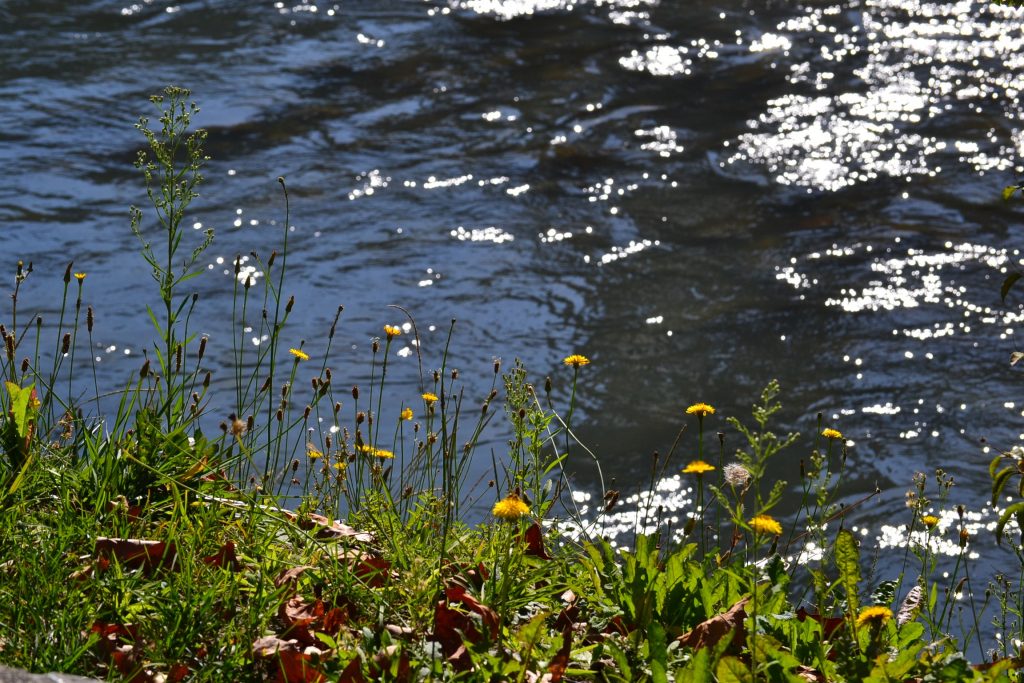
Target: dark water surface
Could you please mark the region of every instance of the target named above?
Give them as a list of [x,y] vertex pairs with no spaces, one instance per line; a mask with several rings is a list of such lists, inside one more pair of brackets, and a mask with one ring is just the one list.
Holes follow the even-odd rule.
[[[132,163],[142,140],[131,124],[149,107],[146,98],[169,82],[189,86],[203,109],[196,122],[210,130],[208,182],[188,224],[217,231],[199,288],[202,331],[210,334],[213,369],[229,363],[233,256],[276,248],[282,236],[283,204],[276,177],[286,175],[292,196],[290,286],[298,302],[291,332],[315,356],[337,305],[345,305],[335,377],[366,382],[370,339],[404,318],[388,304],[401,304],[416,316],[430,368],[437,366],[450,318],[458,318],[452,356],[476,401],[486,393],[493,358],[522,358],[538,381],[550,373],[563,400],[571,373],[559,361],[571,352],[589,355],[576,422],[624,492],[645,483],[653,450],[668,451],[688,404],[705,400],[720,409],[709,427],[723,428],[722,415],[744,415],[768,379],[779,378],[784,390],[779,428],[814,433],[816,412],[849,438],[847,502],[878,486],[884,491],[849,522],[884,544],[903,542],[895,527],[910,520],[902,500],[914,472],[946,468],[957,480],[943,509],[945,537],[956,502],[979,512],[989,487],[983,435],[1001,450],[1024,442],[1024,402],[1018,369],[1008,367],[1022,317],[1018,296],[1001,305],[998,285],[1022,260],[1021,203],[1002,203],[999,190],[1022,173],[1022,21],[1018,12],[974,3],[903,0],[781,2],[617,0],[353,1],[313,4],[256,1],[14,2],[0,4],[0,218],[5,270],[22,257],[37,269],[24,304],[54,325],[65,262],[87,273],[86,298],[98,311],[95,357],[108,387],[133,373],[152,334],[142,310],[155,291],[128,227],[127,205],[146,201]],[[392,351],[393,396],[409,402],[417,396],[416,357],[403,339]],[[665,504],[681,517],[691,504],[684,480],[662,482]],[[810,438],[775,463],[778,477],[795,481]],[[491,448],[501,457],[504,435],[494,429],[471,479],[489,476]],[[576,475],[581,488],[595,487],[594,471],[583,464]],[[692,432],[677,457],[680,465],[695,455]],[[222,369],[214,381],[229,387],[230,372]],[[986,539],[977,552],[996,559]],[[992,514],[975,519],[980,535]]]

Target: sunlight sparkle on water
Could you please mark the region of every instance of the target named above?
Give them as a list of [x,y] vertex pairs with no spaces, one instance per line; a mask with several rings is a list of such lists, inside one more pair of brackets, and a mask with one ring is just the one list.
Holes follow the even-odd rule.
[[[959,151],[957,162],[972,165],[975,171],[1008,170],[1022,151],[1020,92],[1024,91],[1024,65],[1018,47],[1022,31],[1018,16],[996,7],[986,17],[969,3],[898,2],[894,0],[868,0],[859,14],[837,11],[839,7],[807,7],[802,15],[781,21],[774,31],[751,41],[748,48],[753,55],[772,49],[790,51],[793,45],[811,46],[807,60],[790,63],[786,78],[794,91],[767,101],[764,113],[748,123],[750,130],[724,145],[730,155],[719,162],[724,171],[737,164],[759,166],[778,184],[832,191],[885,176],[900,178],[939,174],[946,149]],[[938,117],[999,112],[1013,126],[1003,140],[993,132],[986,146],[925,135],[921,126]]]

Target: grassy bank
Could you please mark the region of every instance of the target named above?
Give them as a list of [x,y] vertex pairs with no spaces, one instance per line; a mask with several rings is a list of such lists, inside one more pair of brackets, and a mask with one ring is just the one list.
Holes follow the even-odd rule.
[[[488,394],[469,397],[443,349],[423,349],[412,315],[382,323],[369,353],[370,382],[355,387],[331,368],[331,347],[342,310],[320,340],[297,341],[289,326],[287,185],[280,179],[285,217],[279,250],[236,262],[231,339],[209,339],[193,331],[203,303],[189,288],[214,233],[198,237],[181,227],[202,179],[204,133],[193,130],[188,91],[170,88],[154,99],[159,124],[138,123],[148,149],[136,162],[153,205],[131,214],[140,254],[150,265],[160,304],[148,311],[155,341],[127,384],[101,388],[92,360],[95,311],[83,303],[90,281],[86,272],[38,273],[20,261],[14,271],[11,314],[1,327],[0,376],[0,664],[134,681],[492,680],[497,681],[1017,681],[1024,606],[1024,555],[1017,545],[1017,582],[992,593],[971,584],[969,548],[998,540],[971,536],[963,519],[953,531],[960,554],[949,577],[939,574],[930,541],[940,533],[929,501],[953,485],[947,474],[916,478],[908,497],[906,550],[899,575],[866,579],[859,545],[836,502],[846,463],[844,436],[819,418],[808,437],[775,434],[770,421],[779,408],[779,386],[770,382],[747,416],[724,420],[698,397],[679,397],[679,436],[652,474],[652,481],[677,472],[694,492],[694,504],[681,519],[646,509],[658,532],[637,535],[623,548],[602,540],[603,519],[621,505],[618,492],[602,486],[597,507],[579,508],[565,464],[583,459],[600,469],[600,459],[573,435],[574,412],[596,364],[569,348],[560,369],[565,400],[519,363],[494,365]],[[476,446],[492,420],[506,421],[511,436],[486,487],[488,520],[470,524],[469,462],[490,456]],[[38,278],[63,277],[63,300],[56,330],[19,307],[19,295]],[[403,396],[386,381],[393,344],[410,337],[423,370],[416,395]],[[1008,452],[992,461],[993,494],[1023,497],[1021,455]],[[232,351],[232,392],[214,396],[206,351],[213,346]],[[981,645],[981,593],[999,602],[1000,649]],[[774,481],[767,475],[773,458],[786,450],[804,453],[799,482]],[[1001,519],[998,541],[1009,543],[1024,506],[1011,504]],[[784,494],[801,498],[785,527],[775,509]],[[113,389],[117,408],[100,416],[88,410]],[[727,453],[719,430],[743,447]],[[244,329],[266,341],[254,347],[242,339]]]

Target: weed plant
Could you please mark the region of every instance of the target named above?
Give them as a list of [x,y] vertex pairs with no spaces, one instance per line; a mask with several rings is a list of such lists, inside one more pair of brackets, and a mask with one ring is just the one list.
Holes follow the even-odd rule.
[[[649,523],[620,548],[601,537],[607,517],[624,504],[601,480],[600,505],[591,513],[578,506],[568,467],[600,463],[572,430],[591,361],[577,352],[566,356],[559,380],[548,378],[539,393],[523,363],[495,364],[487,396],[470,398],[447,358],[455,323],[436,358],[420,354],[421,381],[416,398],[392,395],[387,366],[395,339],[408,334],[423,350],[412,315],[399,326],[383,323],[371,349],[369,385],[346,385],[329,363],[341,306],[321,344],[294,339],[288,323],[295,302],[288,294],[288,192],[280,178],[286,217],[279,251],[251,257],[263,276],[256,279],[237,257],[230,341],[195,334],[202,301],[188,289],[213,232],[192,243],[182,224],[202,182],[204,133],[190,129],[197,110],[185,90],[170,87],[154,98],[159,126],[138,122],[149,149],[137,158],[153,211],[132,210],[131,225],[159,292],[160,307],[148,311],[155,342],[123,388],[112,414],[91,414],[101,395],[95,365],[75,359],[79,346],[93,347],[94,310],[82,311],[88,276],[67,266],[57,332],[20,308],[19,295],[36,275],[30,263],[15,266],[10,319],[1,325],[0,460],[0,663],[36,671],[61,671],[129,681],[363,681],[370,680],[563,681],[1019,681],[1017,644],[1024,636],[1024,550],[1014,545],[1021,571],[1004,575],[976,609],[967,549],[974,543],[959,508],[958,555],[951,577],[939,580],[931,541],[941,532],[928,507],[926,476],[917,477],[909,497],[908,544],[899,576],[866,580],[859,544],[836,500],[846,461],[845,439],[819,420],[795,484],[770,479],[779,453],[801,448],[800,436],[771,431],[781,389],[771,381],[753,408],[751,421],[717,422],[712,405],[680,404],[681,436],[652,468],[651,487],[664,475],[678,446],[697,453],[680,471],[697,492],[684,524],[671,530],[659,510],[640,510]],[[488,484],[493,519],[471,524],[467,472],[491,420],[507,419],[511,436]],[[210,345],[231,345],[234,390],[214,397],[206,357]],[[994,498],[1023,470],[1024,454],[1010,451],[993,461]],[[996,661],[982,644],[979,619],[992,599],[998,608]],[[783,495],[796,490],[802,502],[786,530],[774,514]],[[744,446],[728,457],[720,431],[716,459],[710,433],[719,426],[738,435]],[[1024,502],[1007,508],[998,532],[1018,530]],[[252,349],[239,335],[247,327],[268,341]],[[561,407],[552,386],[568,385],[568,400]],[[966,593],[971,602],[966,623],[956,601]],[[938,474],[939,496],[947,494],[953,480]],[[92,399],[75,398],[82,385],[92,384]],[[963,653],[977,647],[973,665]]]

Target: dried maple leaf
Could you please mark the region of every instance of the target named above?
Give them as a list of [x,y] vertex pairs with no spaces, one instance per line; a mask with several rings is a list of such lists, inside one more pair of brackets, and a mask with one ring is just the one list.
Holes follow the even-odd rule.
[[362,662],[361,657],[357,655],[354,659],[353,658],[341,673],[339,679],[339,683],[367,683],[367,680],[363,674],[361,668]]
[[318,661],[331,653],[312,646],[302,647],[296,639],[284,640],[276,636],[264,636],[253,643],[253,654],[256,659],[268,662],[277,667],[274,680],[280,683],[320,683],[327,678],[317,666]]
[[562,635],[563,642],[561,647],[549,664],[548,668],[548,672],[545,678],[549,683],[558,683],[562,678],[568,666],[571,652],[572,640],[572,632],[570,628],[565,628]]
[[232,571],[239,571],[240,567],[240,563],[236,555],[235,544],[231,541],[227,541],[216,554],[202,558],[205,563],[212,566],[228,569]]
[[314,568],[309,565],[302,565],[300,566],[291,568],[281,572],[274,580],[274,584],[276,588],[280,588],[286,584],[291,584],[290,589],[294,590],[298,577],[306,571]]
[[[411,680],[411,666],[408,654],[397,645],[389,645],[375,655],[369,665],[370,675],[375,680],[392,680],[399,683]],[[398,655],[397,666],[393,666],[396,654]]]
[[678,637],[677,640],[681,645],[695,649],[713,646],[726,636],[732,634],[734,644],[742,643],[745,637],[743,624],[746,616],[745,607],[750,599],[744,598],[732,606],[724,613],[715,616],[697,625],[690,631]]
[[313,624],[322,618],[325,612],[323,601],[318,599],[312,602],[307,602],[299,596],[294,596],[280,606],[279,615],[282,620],[289,628],[295,626],[307,626]]
[[527,547],[524,554],[535,556],[547,560],[553,559],[547,553],[544,547],[543,538],[543,533],[539,524],[535,522],[525,531],[524,538]]
[[176,563],[176,548],[173,542],[168,543],[142,539],[127,539],[98,537],[95,544],[95,551],[99,559],[108,561],[112,558],[116,559],[121,565],[131,568],[139,568],[149,571],[159,567],[170,568]]
[[496,638],[498,627],[498,616],[492,609],[481,603],[466,592],[465,588],[457,585],[445,589],[446,600],[439,600],[435,608],[435,629],[431,638],[440,643],[447,658],[457,669],[464,670],[472,664],[463,640],[473,643],[479,642],[482,636],[475,619],[464,612],[453,607],[457,605],[478,615],[490,638]]

